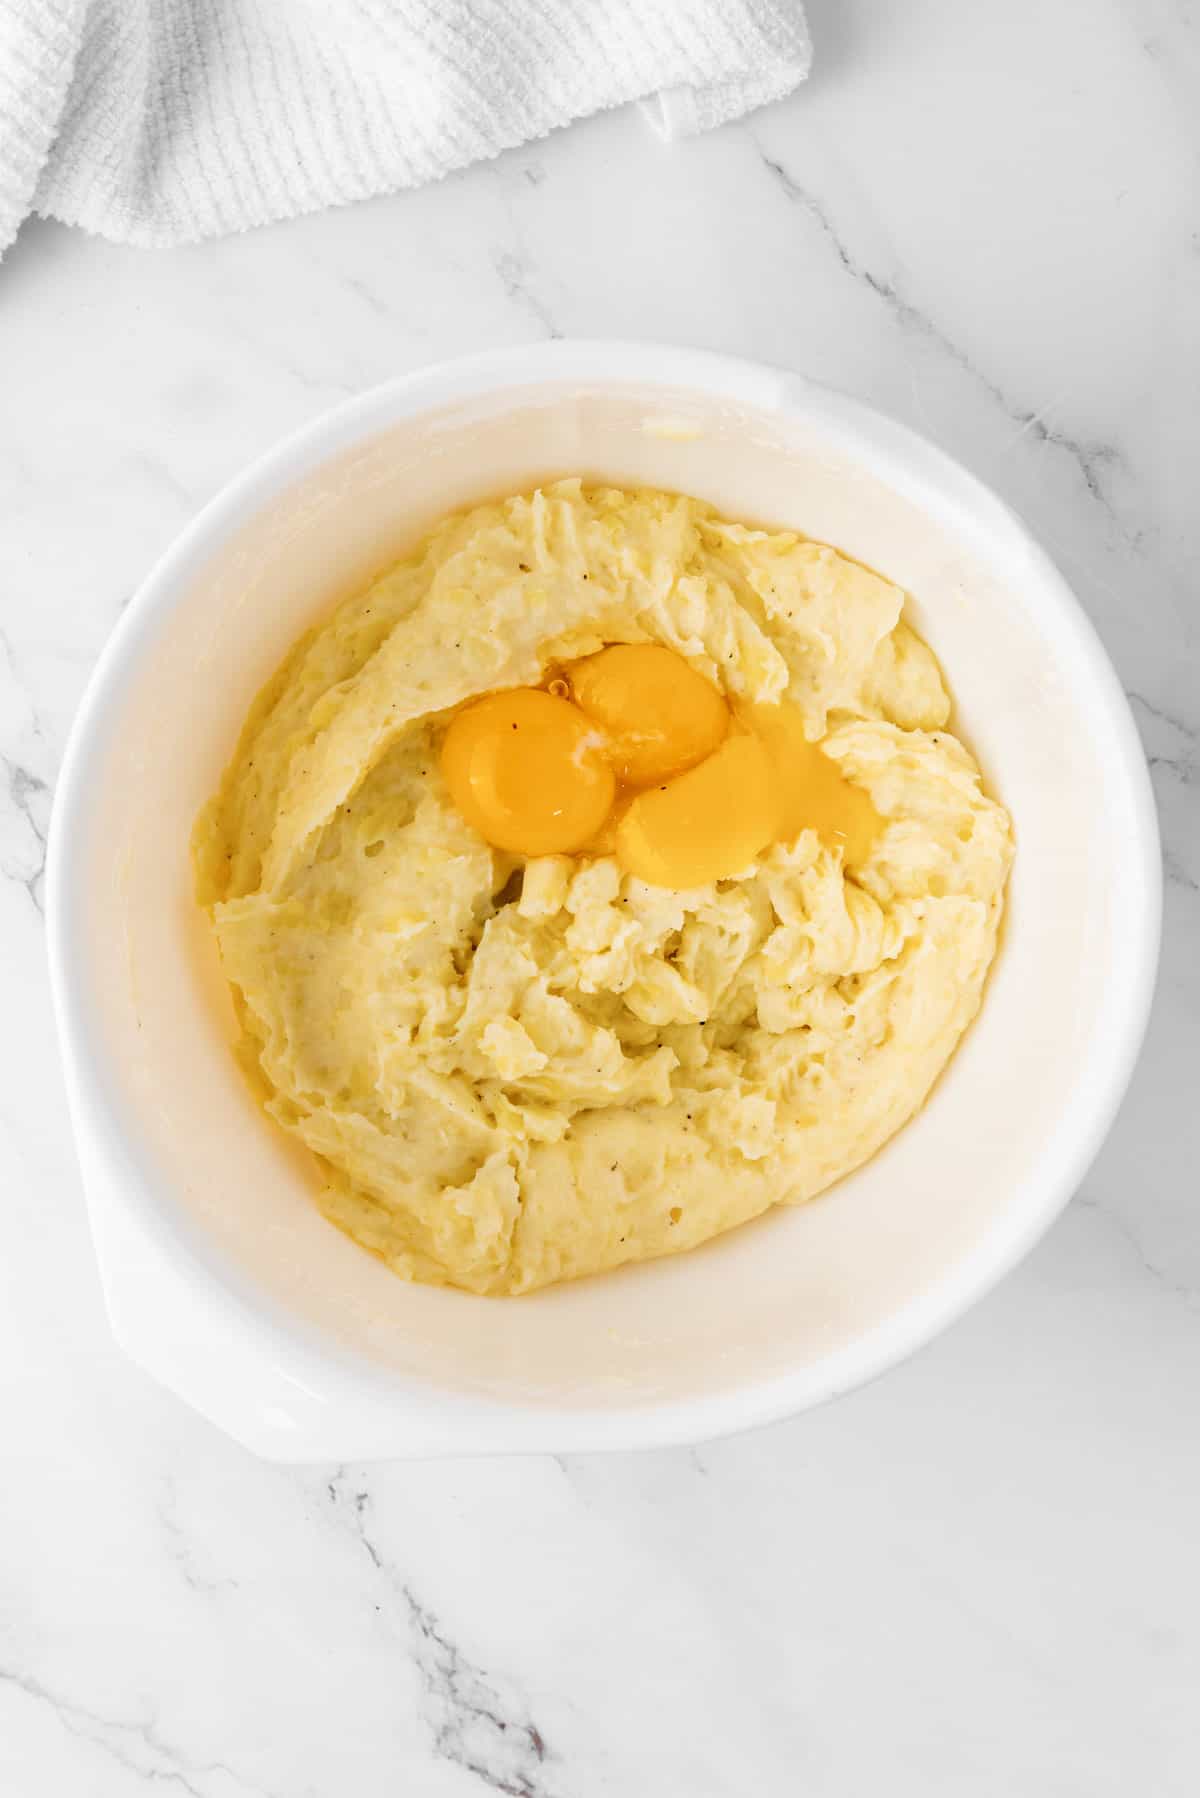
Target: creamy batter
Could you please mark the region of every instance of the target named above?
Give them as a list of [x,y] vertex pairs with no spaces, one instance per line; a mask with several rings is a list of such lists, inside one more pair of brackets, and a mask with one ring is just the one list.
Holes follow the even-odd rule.
[[[934,655],[903,620],[900,589],[797,533],[749,529],[686,497],[562,483],[447,519],[419,548],[299,643],[256,702],[221,787],[195,828],[198,898],[210,911],[242,1028],[241,1052],[272,1117],[316,1154],[325,1214],[403,1277],[503,1295],[691,1247],[780,1203],[806,1200],[867,1159],[918,1109],[978,1007],[995,948],[1012,845],[1007,813],[984,793],[974,759],[947,727],[951,705]],[[552,673],[617,643],[666,645],[718,691],[735,719],[793,716],[823,766],[869,801],[879,822],[854,856],[824,826],[818,789],[806,824],[801,781],[782,831],[736,874],[683,890],[637,877],[606,851],[526,856],[491,844],[455,805],[440,764],[449,723],[480,696],[545,685]]]

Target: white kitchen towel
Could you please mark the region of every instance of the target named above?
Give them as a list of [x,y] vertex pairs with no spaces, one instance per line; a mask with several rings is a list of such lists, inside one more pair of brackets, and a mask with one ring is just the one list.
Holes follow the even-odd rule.
[[154,247],[186,243],[429,181],[605,108],[640,99],[664,136],[684,135],[719,125],[792,90],[807,74],[812,53],[800,0],[0,0],[0,255],[31,210],[118,241]]

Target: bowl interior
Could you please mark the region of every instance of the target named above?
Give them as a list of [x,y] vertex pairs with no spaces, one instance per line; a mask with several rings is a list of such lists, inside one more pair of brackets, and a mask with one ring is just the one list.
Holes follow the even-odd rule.
[[[822,1367],[958,1283],[979,1285],[1061,1198],[1061,1157],[1078,1153],[1092,1048],[1105,1028],[1106,971],[1123,956],[1131,899],[1123,852],[1134,829],[1126,747],[1114,744],[1114,688],[1082,622],[1063,609],[1059,579],[1000,505],[944,460],[886,424],[797,384],[750,404],[685,386],[552,379],[364,419],[331,450],[307,451],[227,504],[167,571],[93,740],[73,871],[73,918],[117,1125],[134,1143],[150,1199],[170,1228],[267,1310],[378,1371],[525,1405],[611,1408],[690,1399]],[[1015,820],[1018,843],[1004,942],[981,1015],[923,1111],[871,1164],[809,1207],[774,1214],[694,1253],[505,1303],[402,1284],[327,1224],[312,1202],[313,1172],[255,1109],[228,1052],[234,1021],[205,921],[193,905],[187,843],[195,813],[216,785],[251,698],[302,629],[454,506],[570,471],[693,492],[737,518],[787,524],[832,543],[905,587],[913,620],[941,657],[957,702],[956,721]]]

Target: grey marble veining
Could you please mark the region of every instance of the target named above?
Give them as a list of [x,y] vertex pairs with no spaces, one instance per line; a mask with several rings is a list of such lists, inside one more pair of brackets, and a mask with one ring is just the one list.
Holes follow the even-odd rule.
[[[1200,1105],[1200,547],[1194,498],[1200,458],[1200,20],[1171,0],[1013,0],[1003,7],[809,0],[818,62],[797,99],[709,139],[667,149],[632,115],[612,115],[433,189],[182,252],[143,255],[32,223],[0,270],[0,1786],[15,1798],[324,1798],[509,1794],[511,1798],[740,1798],[744,1794],[1190,1798],[1200,1785],[1200,1434]],[[647,1455],[293,1470],[258,1465],[150,1384],[118,1354],[106,1330],[67,1130],[43,968],[41,890],[47,819],[61,747],[91,665],[131,592],[189,515],[253,454],[334,401],[392,373],[471,348],[562,335],[658,337],[765,357],[863,395],[943,444],[1024,513],[1082,597],[1130,694],[1160,803],[1168,880],[1163,974],[1145,1052],[1121,1117],[1075,1203],[1023,1268],[946,1337],[876,1386],[791,1424],[702,1448]]]

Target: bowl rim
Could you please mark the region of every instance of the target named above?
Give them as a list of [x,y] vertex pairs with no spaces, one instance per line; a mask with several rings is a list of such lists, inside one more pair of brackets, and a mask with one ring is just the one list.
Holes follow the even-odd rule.
[[[399,375],[346,400],[282,438],[223,486],[170,544],[137,589],[98,658],[69,732],[52,812],[46,863],[46,931],[53,1001],[79,1158],[97,1157],[147,1238],[203,1296],[215,1315],[255,1330],[300,1381],[321,1388],[348,1380],[357,1398],[477,1427],[484,1415],[494,1422],[494,1449],[529,1451],[648,1447],[709,1439],[781,1419],[867,1382],[914,1353],[960,1317],[1023,1258],[1070,1200],[1114,1120],[1140,1051],[1154,990],[1161,930],[1162,878],[1157,819],[1148,768],[1127,698],[1088,615],[1060,573],[1013,510],[945,452],[885,413],[806,377],[747,359],[649,342],[563,340],[472,354]],[[1109,1028],[1090,1043],[1055,1137],[1036,1169],[981,1240],[941,1277],[864,1335],[802,1368],[734,1384],[709,1394],[577,1408],[489,1394],[385,1369],[324,1336],[262,1292],[156,1193],[153,1171],[121,1121],[117,1085],[98,1050],[98,1021],[87,997],[86,960],[74,918],[80,896],[92,767],[135,677],[143,650],[219,545],[304,475],[402,419],[495,394],[559,387],[565,382],[693,394],[746,409],[804,415],[832,443],[842,443],[883,482],[935,515],[969,517],[972,532],[995,530],[1025,557],[1048,610],[1046,626],[1097,716],[1116,779],[1111,806],[1124,809],[1129,844],[1113,932],[1120,948],[1109,976]],[[98,1250],[100,1220],[88,1201]]]

